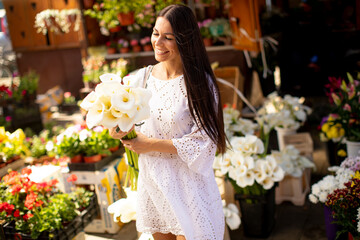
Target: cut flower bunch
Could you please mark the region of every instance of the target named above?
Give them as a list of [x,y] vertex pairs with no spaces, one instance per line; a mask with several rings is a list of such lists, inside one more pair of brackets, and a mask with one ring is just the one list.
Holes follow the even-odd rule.
[[[100,76],[101,83],[96,86],[95,90],[88,94],[79,106],[88,112],[86,116],[86,124],[90,129],[95,126],[102,125],[107,128],[110,129],[117,126],[122,132],[129,132],[135,124],[149,117],[150,113],[150,109],[148,103],[151,97],[151,92],[146,89],[137,87],[140,81],[133,76],[129,76],[122,79],[116,74],[107,73]],[[136,190],[138,171],[138,155],[125,147],[127,159],[129,165],[127,177],[125,183],[126,184],[129,177],[131,182],[131,188]],[[133,129],[125,138],[130,139],[136,137],[136,133]]]
[[322,202],[323,203],[332,210],[332,215],[335,220],[335,223],[341,226],[341,230],[337,232],[338,236],[343,233],[349,232],[354,237],[360,237],[360,200],[359,196],[360,188],[360,156],[349,157],[344,160],[339,167],[337,166],[329,168],[330,171],[334,171],[336,175],[330,175],[326,176],[316,184],[312,185],[311,192],[309,196],[309,200],[314,203]]
[[[360,110],[359,106],[360,102],[360,81],[355,79],[348,73],[347,75],[348,81],[343,80],[345,79],[330,77],[329,82],[325,87],[327,88],[327,96],[329,97],[329,101],[332,106],[331,113],[321,128],[324,137],[328,139],[334,139],[336,142],[340,139],[346,138],[346,140],[356,142],[360,141]],[[359,79],[359,74],[356,78]]]
[[[263,107],[259,109],[257,121],[258,121],[260,125],[264,125],[265,122],[269,129],[272,129],[276,127],[292,129],[297,129],[307,120],[307,115],[311,113],[311,108],[303,104],[305,100],[303,97],[300,98],[289,95],[285,95],[284,97],[278,96],[277,92],[273,92],[267,96],[267,99],[264,103]],[[266,130],[267,133],[271,130]]]

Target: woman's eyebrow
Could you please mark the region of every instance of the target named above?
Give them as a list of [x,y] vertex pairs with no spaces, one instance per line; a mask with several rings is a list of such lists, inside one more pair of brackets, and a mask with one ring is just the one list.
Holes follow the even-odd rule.
[[[170,35],[174,36],[174,34],[172,33],[163,33],[166,35]],[[153,30],[157,32],[159,31],[154,27]]]

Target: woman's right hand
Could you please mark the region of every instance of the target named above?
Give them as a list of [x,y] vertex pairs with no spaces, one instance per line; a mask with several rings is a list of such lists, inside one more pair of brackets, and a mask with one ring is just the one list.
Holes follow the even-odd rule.
[[[129,133],[134,129],[134,125],[128,132],[124,132],[120,130],[116,125],[115,127],[114,127],[110,129],[109,128],[109,132],[110,136],[116,139],[121,139]],[[117,130],[118,128],[118,132]]]

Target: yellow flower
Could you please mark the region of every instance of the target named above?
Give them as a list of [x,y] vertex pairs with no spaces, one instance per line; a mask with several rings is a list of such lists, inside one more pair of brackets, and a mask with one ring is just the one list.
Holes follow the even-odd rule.
[[342,149],[340,149],[337,153],[338,156],[342,157],[346,157],[347,155],[346,151]]
[[6,134],[5,127],[0,127],[0,142],[8,140],[7,139],[7,135]]
[[17,142],[23,142],[25,139],[26,138],[24,133],[22,129],[18,129],[10,135],[9,140]]

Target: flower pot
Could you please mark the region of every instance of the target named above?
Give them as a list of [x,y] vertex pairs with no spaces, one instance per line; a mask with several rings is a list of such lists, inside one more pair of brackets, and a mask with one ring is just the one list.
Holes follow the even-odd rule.
[[346,144],[347,152],[348,157],[351,157],[360,156],[360,142],[355,142],[346,140]]
[[[328,240],[335,240],[337,235],[337,232],[341,230],[341,226],[335,223],[336,221],[337,220],[333,218],[332,214],[332,210],[328,207],[324,205],[324,213],[325,225],[326,235]],[[343,240],[347,239],[347,234],[343,234],[339,236],[338,240]]]
[[84,6],[85,9],[92,8],[93,4],[94,4],[94,0],[83,0]]
[[127,47],[126,48],[124,47],[122,48],[120,48],[120,53],[127,53],[131,50]]
[[275,127],[276,133],[277,131],[278,146],[280,151],[284,149],[286,145],[285,146],[284,137],[285,135],[289,135],[296,134],[296,129],[292,128],[285,128]]
[[111,152],[114,152],[118,150],[119,148],[119,146],[114,146],[116,147],[109,148],[110,153]]
[[135,52],[141,52],[141,46],[137,45],[133,46],[132,47],[132,51]]
[[114,27],[109,29],[109,30],[111,33],[115,33],[120,31],[121,30],[121,26],[118,26]]
[[359,240],[360,238],[359,236],[353,236],[352,233],[348,232],[348,240]]
[[75,156],[74,155],[71,159],[70,157],[70,162],[73,163],[79,163],[83,161],[83,158],[81,154],[79,154]]
[[134,23],[134,12],[130,12],[126,13],[119,13],[117,17],[121,25],[124,26],[130,25]]
[[[275,186],[267,191],[265,195],[249,195],[235,194],[235,199],[239,201],[240,206],[242,223],[244,230],[244,235],[248,237],[256,237],[265,238],[269,236],[275,224]],[[247,202],[250,200],[257,202],[251,203]]]
[[94,163],[100,161],[102,158],[101,154],[97,154],[99,155],[89,156],[85,156],[83,157],[84,161],[84,162],[89,163]]
[[151,45],[150,44],[148,45],[143,46],[143,50],[146,51],[153,51],[153,49]]
[[212,46],[212,39],[210,38],[204,38],[203,41],[205,46]]
[[107,53],[110,54],[115,54],[116,52],[116,48],[107,48]]

